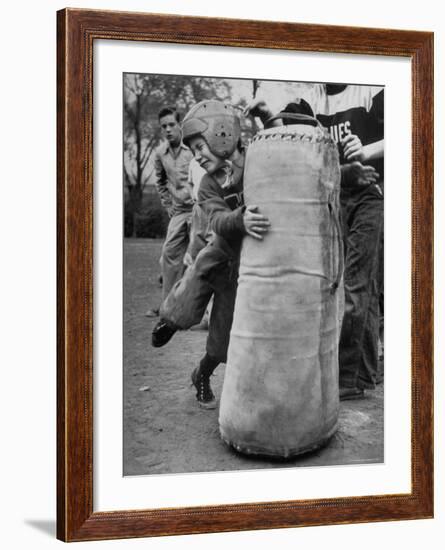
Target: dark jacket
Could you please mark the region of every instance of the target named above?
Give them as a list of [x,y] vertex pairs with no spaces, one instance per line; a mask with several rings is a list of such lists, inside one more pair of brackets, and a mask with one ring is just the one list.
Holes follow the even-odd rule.
[[243,221],[243,216],[245,208],[243,198],[243,167],[239,167],[234,164],[234,172],[233,176],[235,181],[234,185],[227,189],[223,189],[218,183],[215,178],[208,174],[205,174],[201,182],[198,194],[198,202],[209,220],[210,228],[215,234],[214,242],[219,244],[232,258],[238,259],[243,236],[246,234]]

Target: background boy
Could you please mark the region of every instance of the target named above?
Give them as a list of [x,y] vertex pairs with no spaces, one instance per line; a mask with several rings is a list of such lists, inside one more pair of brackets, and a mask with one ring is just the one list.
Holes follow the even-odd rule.
[[[170,219],[167,230],[167,235],[163,246],[160,260],[162,277],[162,300],[164,300],[175,283],[182,275],[184,270],[184,256],[188,246],[193,202],[188,181],[189,173],[189,165],[193,156],[190,150],[182,142],[179,115],[174,107],[165,107],[160,111],[158,116],[162,135],[166,140],[156,149],[154,162],[155,172],[155,183],[163,206],[167,211]],[[152,309],[146,313],[149,317]]]

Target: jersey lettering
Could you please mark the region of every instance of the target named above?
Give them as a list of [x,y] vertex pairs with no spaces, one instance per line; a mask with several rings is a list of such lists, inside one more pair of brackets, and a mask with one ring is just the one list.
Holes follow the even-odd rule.
[[329,128],[330,134],[334,141],[338,143],[345,139],[347,136],[352,134],[350,121],[347,121],[332,125]]

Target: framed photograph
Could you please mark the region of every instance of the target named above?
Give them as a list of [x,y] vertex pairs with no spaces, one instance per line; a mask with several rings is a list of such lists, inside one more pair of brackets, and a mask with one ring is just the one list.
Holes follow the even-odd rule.
[[[67,9],[58,13],[58,539],[77,541],[423,518],[433,517],[433,320],[433,33],[421,32]],[[357,278],[352,264],[372,249],[369,271],[361,263]],[[359,301],[362,322],[352,314]]]

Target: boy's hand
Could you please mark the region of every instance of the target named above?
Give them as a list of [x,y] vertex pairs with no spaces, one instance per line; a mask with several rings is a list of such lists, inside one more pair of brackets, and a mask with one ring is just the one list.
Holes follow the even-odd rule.
[[354,161],[352,160],[363,162],[365,159],[365,154],[362,142],[358,136],[354,134],[350,134],[340,142],[343,148],[343,151],[345,160],[350,161]]
[[378,181],[379,175],[373,166],[363,166],[360,162],[356,161],[341,166],[342,178],[346,186],[364,186],[369,185]]
[[250,115],[254,117],[259,117],[263,123],[273,115],[266,103],[263,99],[254,99],[246,106],[243,113],[246,116]]
[[259,240],[263,240],[263,235],[269,231],[270,223],[268,219],[264,216],[260,214],[257,206],[251,205],[247,206],[243,215],[243,220],[246,232],[251,236]]

